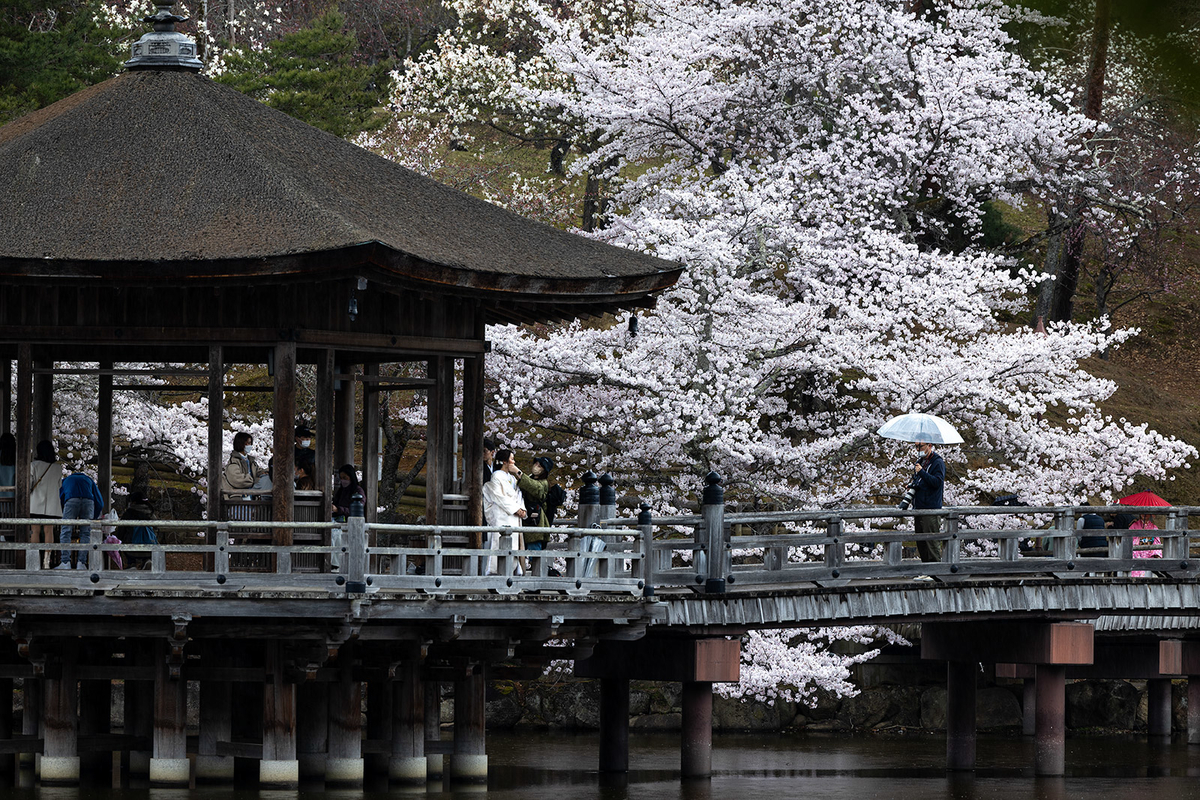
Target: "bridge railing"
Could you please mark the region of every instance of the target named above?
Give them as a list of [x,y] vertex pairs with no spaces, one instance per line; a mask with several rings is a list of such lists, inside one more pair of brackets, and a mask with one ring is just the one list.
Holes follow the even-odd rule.
[[[708,592],[722,592],[738,588],[812,584],[835,585],[854,580],[910,580],[923,577],[953,582],[971,577],[1193,577],[1198,574],[1200,547],[1189,521],[1200,514],[1200,507],[1059,506],[1033,507],[987,506],[925,510],[872,507],[725,514],[719,475],[709,475],[701,514],[650,519],[645,509],[639,520],[648,549],[646,559],[651,587],[687,587]],[[1075,524],[1084,514],[1164,519],[1163,528],[1078,529]],[[939,522],[935,533],[916,533],[915,518],[934,517]],[[916,543],[931,543],[937,560],[920,560]],[[628,524],[632,521],[614,517],[601,520],[601,524]],[[1099,546],[1081,547],[1087,538]]]
[[[128,541],[136,528],[147,526],[147,521],[90,521],[90,534],[83,541],[39,543],[0,540],[0,565],[7,561],[12,567],[0,570],[0,589],[31,586],[93,586],[170,584],[172,588],[228,588],[273,590],[325,588],[331,591],[362,592],[384,589],[414,590],[430,594],[558,591],[576,596],[594,593],[641,594],[644,587],[641,530],[617,527],[601,533],[593,528],[494,528],[486,526],[433,526],[370,524],[353,516],[347,523],[254,520],[186,521],[154,521],[149,523],[163,542],[137,545]],[[78,527],[83,520],[4,519],[5,528],[14,533],[34,524],[53,527],[55,540],[62,526]],[[514,533],[544,531],[551,538],[543,550],[520,549]],[[306,533],[316,544],[280,544],[273,534],[283,531]],[[463,544],[477,533],[495,539],[495,547],[474,549]],[[56,553],[65,551],[76,568],[48,568]],[[105,528],[115,529],[123,541],[105,543]]]

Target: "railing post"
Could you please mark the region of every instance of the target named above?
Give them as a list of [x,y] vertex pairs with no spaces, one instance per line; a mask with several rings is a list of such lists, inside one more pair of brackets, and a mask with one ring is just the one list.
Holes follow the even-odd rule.
[[1168,561],[1177,562],[1171,565],[1171,569],[1176,569],[1180,566],[1178,562],[1186,561],[1188,556],[1186,514],[1183,518],[1185,523],[1180,524],[1181,519],[1179,512],[1171,511],[1167,516],[1165,529],[1162,536],[1162,560],[1165,565]]
[[952,513],[947,515],[946,531],[947,535],[947,540],[943,549],[943,562],[951,565],[951,572],[957,572],[960,558],[960,547],[961,543],[958,536],[958,532],[960,524],[960,515]]
[[638,519],[638,524],[640,531],[640,544],[642,556],[636,575],[643,583],[643,596],[648,598],[655,597],[654,582],[654,562],[653,534],[654,530],[649,505],[642,502]]
[[[578,522],[576,528],[590,528],[598,521],[600,510],[599,506],[600,498],[597,484],[598,478],[595,473],[589,470],[582,477],[583,485],[579,491]],[[567,559],[567,576],[575,578],[584,577],[583,572],[584,560],[578,556]],[[581,546],[581,540],[579,532],[574,532],[568,535],[568,552],[579,553]]]
[[705,593],[723,593],[727,590],[725,576],[728,571],[729,554],[728,543],[724,531],[724,492],[721,476],[713,470],[705,478],[705,487],[702,494],[702,513],[707,564],[705,587]]
[[365,575],[366,569],[366,523],[364,515],[364,499],[360,491],[353,494],[348,521],[348,531],[346,537],[346,577],[345,590],[349,593],[366,593]]
[[1076,549],[1076,542],[1074,522],[1074,512],[1072,508],[1056,514],[1055,527],[1056,534],[1051,543],[1052,556],[1057,560],[1070,561],[1074,560]]
[[218,576],[225,575],[229,572],[230,555],[228,550],[229,546],[229,526],[223,523],[217,526],[215,541],[218,549],[215,555],[214,564],[215,571]]
[[[598,501],[598,515],[596,523],[603,529],[604,526],[601,520],[614,519],[617,514],[615,481],[611,474],[607,472],[600,476],[599,480]],[[599,576],[603,578],[613,577],[613,564],[612,559],[604,559],[599,562]],[[607,543],[609,539],[601,538]]]
[[843,523],[839,517],[830,517],[827,523],[827,538],[824,552],[825,566],[832,571],[832,577],[837,578],[845,556],[845,546],[841,539]]

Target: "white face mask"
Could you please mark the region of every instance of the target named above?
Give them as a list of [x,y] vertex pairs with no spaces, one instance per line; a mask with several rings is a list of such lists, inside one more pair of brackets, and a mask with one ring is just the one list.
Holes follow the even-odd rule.
[[301,447],[306,449],[310,447],[312,443],[312,439],[303,439],[300,443]]

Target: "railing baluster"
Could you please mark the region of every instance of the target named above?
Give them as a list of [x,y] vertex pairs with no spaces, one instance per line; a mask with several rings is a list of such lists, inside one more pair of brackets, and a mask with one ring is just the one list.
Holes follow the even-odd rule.
[[229,547],[229,526],[223,523],[217,526],[215,541],[218,548],[214,560],[214,568],[217,575],[226,575],[229,571],[230,560]]
[[959,539],[960,515],[952,513],[947,515],[946,528],[947,539],[943,548],[943,562],[952,565],[951,572],[957,572],[960,558],[960,551],[961,543]]
[[826,568],[838,573],[844,562],[845,554],[845,545],[841,538],[843,523],[841,518],[834,516],[827,520],[826,541],[824,554]]

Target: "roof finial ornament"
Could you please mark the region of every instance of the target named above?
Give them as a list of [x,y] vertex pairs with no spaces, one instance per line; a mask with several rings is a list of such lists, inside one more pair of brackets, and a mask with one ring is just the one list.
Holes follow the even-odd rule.
[[196,55],[197,51],[195,41],[183,34],[175,31],[176,23],[186,22],[188,18],[179,16],[172,12],[173,0],[156,0],[157,12],[144,18],[144,22],[152,24],[153,31],[145,34],[131,48],[132,58],[124,64],[129,69],[180,69],[197,72],[203,67]]

